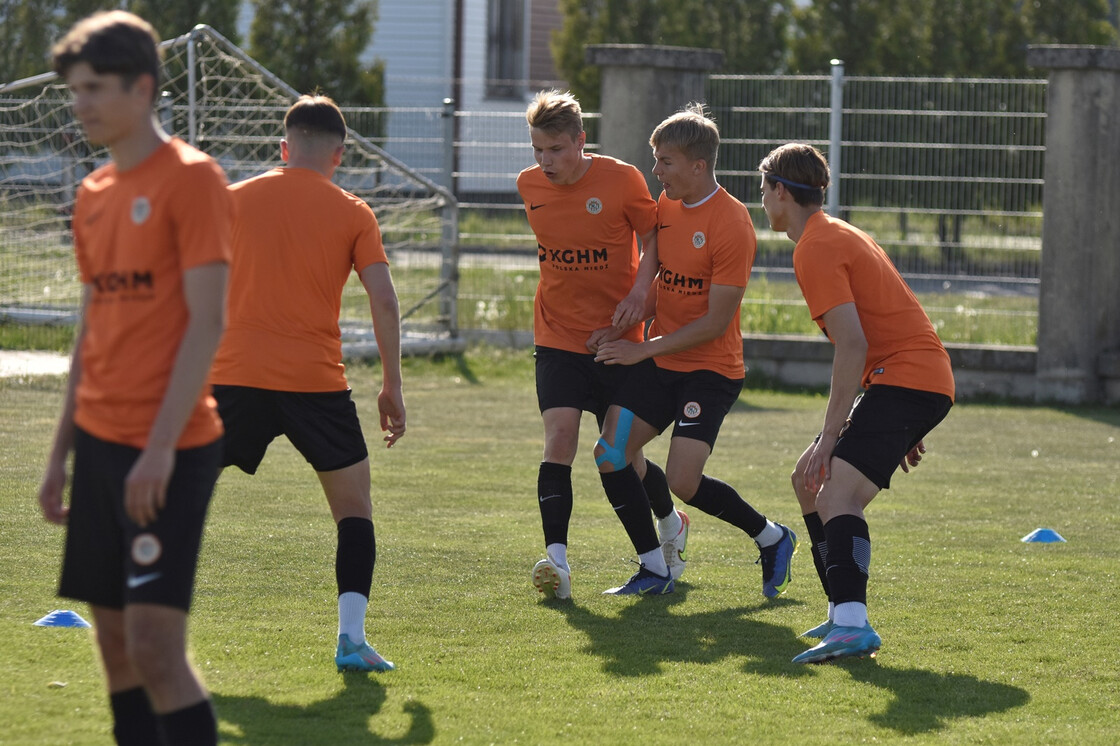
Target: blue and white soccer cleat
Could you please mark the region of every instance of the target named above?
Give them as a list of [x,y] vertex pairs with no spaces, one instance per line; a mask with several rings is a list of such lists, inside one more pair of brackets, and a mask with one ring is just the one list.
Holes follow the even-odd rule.
[[875,657],[881,646],[881,638],[868,623],[865,627],[846,627],[834,626],[819,644],[793,658],[793,663],[818,663],[840,658],[853,657]]
[[676,536],[662,542],[661,547],[668,569],[673,580],[678,579],[685,569],[687,560],[686,549],[690,524],[688,516],[682,510],[676,510],[681,520],[681,528]]
[[674,589],[674,581],[671,576],[659,576],[648,570],[644,565],[640,565],[639,569],[624,585],[606,590],[602,593],[609,595],[660,595],[672,593]]
[[787,587],[791,579],[791,569],[792,559],[799,545],[796,534],[786,526],[778,524],[783,532],[782,538],[776,543],[767,547],[760,548],[760,556],[758,560],[762,565],[763,586],[762,584],[763,595],[768,598],[774,598],[781,594]]
[[386,660],[364,641],[359,644],[352,643],[346,634],[340,634],[335,658],[335,662],[339,672],[347,671],[370,672],[382,672],[394,670],[396,666],[391,662]]
[[564,570],[547,558],[536,563],[531,574],[532,583],[546,599],[569,599],[571,595],[570,572]]

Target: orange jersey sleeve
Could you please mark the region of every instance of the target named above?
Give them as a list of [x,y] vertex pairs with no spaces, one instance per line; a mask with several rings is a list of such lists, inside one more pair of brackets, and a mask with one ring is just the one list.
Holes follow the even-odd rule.
[[[587,354],[585,343],[593,331],[610,325],[616,306],[632,290],[639,262],[638,237],[656,228],[657,207],[640,172],[635,167],[607,156],[592,155],[592,166],[576,184],[554,186],[535,165],[518,175],[517,186],[524,203],[528,221],[537,239],[540,276],[534,302],[534,341],[538,345]],[[624,337],[638,342],[641,338],[641,325],[635,325]]]
[[[177,139],[161,146],[140,165],[122,174],[110,163],[84,179],[77,198],[73,220],[75,252],[82,282],[90,288],[81,354],[82,374],[77,391],[75,423],[98,438],[143,449],[153,422],[162,403],[188,319],[182,281],[183,270],[230,259],[231,205],[224,173],[211,158]],[[208,387],[199,397],[177,445],[178,449],[200,446],[216,440],[223,431]]]
[[230,187],[237,215],[234,226],[227,329],[210,375],[213,383],[297,392],[339,391],[348,388],[342,358],[339,319],[342,291],[352,271],[388,261],[375,215],[365,202],[340,188],[312,169],[278,168]]
[[888,256],[866,233],[843,221],[819,212],[811,216],[795,248],[793,258],[796,277],[813,318],[826,333],[823,317],[826,312],[845,303],[854,303],[868,344],[862,385],[883,384],[955,396],[955,385],[949,357],[925,311]]
[[[657,306],[650,337],[667,335],[707,314],[710,290],[713,284],[746,288],[757,249],[756,233],[746,207],[721,187],[709,200],[695,207],[686,207],[681,201],[668,199],[663,193],[659,200],[658,253],[661,265],[657,283]],[[732,379],[744,378],[743,345],[739,313],[735,313],[722,334],[715,339],[689,349],[655,358],[658,367],[678,371],[710,370]]]

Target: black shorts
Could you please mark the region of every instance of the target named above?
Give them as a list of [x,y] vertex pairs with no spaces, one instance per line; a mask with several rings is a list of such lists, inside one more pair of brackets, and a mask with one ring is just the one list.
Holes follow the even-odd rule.
[[189,611],[206,513],[219,471],[220,442],[176,452],[176,461],[166,495],[166,503],[155,521],[142,529],[126,515],[124,507],[124,480],[142,451],[132,447],[104,441],[76,428],[74,448],[73,480],[59,595],[116,610],[133,603],[153,603]]
[[540,346],[536,346],[534,354],[538,404],[541,412],[558,407],[568,407],[590,412],[594,414],[600,427],[614,393],[627,377],[627,366],[609,365],[594,361],[594,354],[584,354]]
[[287,392],[240,386],[214,385],[213,391],[224,426],[222,466],[236,466],[248,474],[255,473],[270,443],[280,435],[284,435],[317,472],[335,471],[360,462],[368,456],[367,446],[349,389],[335,392]]
[[832,455],[849,463],[881,489],[889,489],[891,476],[909,451],[946,417],[952,405],[951,397],[941,394],[887,385],[872,385],[855,403]]
[[683,437],[703,441],[713,449],[723,420],[742,392],[743,379],[731,379],[709,370],[683,372],[661,369],[648,359],[632,366],[618,366],[628,368],[629,374],[626,381],[616,394],[612,403],[627,409],[661,433],[673,422],[672,437]]

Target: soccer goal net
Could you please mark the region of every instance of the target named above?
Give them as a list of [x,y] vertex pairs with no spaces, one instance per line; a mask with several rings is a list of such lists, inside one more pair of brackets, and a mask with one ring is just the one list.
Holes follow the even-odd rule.
[[[86,175],[109,159],[107,151],[90,144],[72,115],[68,90],[55,74],[49,73],[0,86],[0,320],[9,323],[72,323],[80,297],[80,284],[73,257],[69,221],[77,186]],[[164,42],[163,85],[157,111],[165,129],[215,157],[233,183],[280,165],[279,148],[284,113],[299,94],[214,30],[201,25],[189,33]],[[368,202],[378,217],[401,304],[406,344],[411,340],[439,350],[439,339],[455,340],[457,333],[457,202],[449,191],[408,167],[351,128],[344,160],[333,181]],[[368,303],[355,274],[344,292],[342,324],[359,355],[371,339]]]

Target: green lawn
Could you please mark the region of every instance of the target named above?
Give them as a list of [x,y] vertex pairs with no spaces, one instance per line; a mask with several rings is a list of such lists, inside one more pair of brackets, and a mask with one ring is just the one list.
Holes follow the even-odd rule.
[[[193,656],[213,692],[224,744],[592,744],[877,743],[1108,744],[1120,743],[1120,517],[1120,411],[961,403],[929,439],[927,460],[874,502],[868,515],[874,543],[869,613],[884,642],[879,658],[805,667],[789,663],[807,644],[796,635],[822,620],[825,606],[806,546],[797,554],[790,591],[776,602],[761,597],[757,553],[738,531],[692,510],[691,560],[675,595],[641,599],[604,597],[600,591],[629,577],[631,549],[600,488],[589,452],[595,433],[589,417],[574,474],[576,503],[571,532],[574,602],[541,602],[528,578],[543,550],[534,488],[541,437],[528,352],[475,350],[462,359],[406,361],[409,432],[393,450],[380,449],[375,424],[376,367],[349,370],[373,453],[378,562],[368,627],[371,640],[399,669],[384,675],[337,674],[332,663],[335,624],[333,527],[313,473],[286,442],[275,443],[256,478],[229,472],[219,482],[204,544],[191,631]],[[0,744],[108,744],[110,722],[99,666],[87,631],[36,627],[31,623],[53,609],[70,608],[88,618],[87,607],[54,597],[63,532],[41,520],[34,495],[60,403],[60,380],[0,381],[0,666],[5,675],[0,714]],[[725,423],[708,472],[731,483],[768,515],[804,533],[786,475],[819,425],[825,401],[820,393],[747,389]],[[1041,525],[1061,532],[1068,544],[1023,544],[1019,538]],[[649,455],[663,462],[665,444],[657,440]]]

